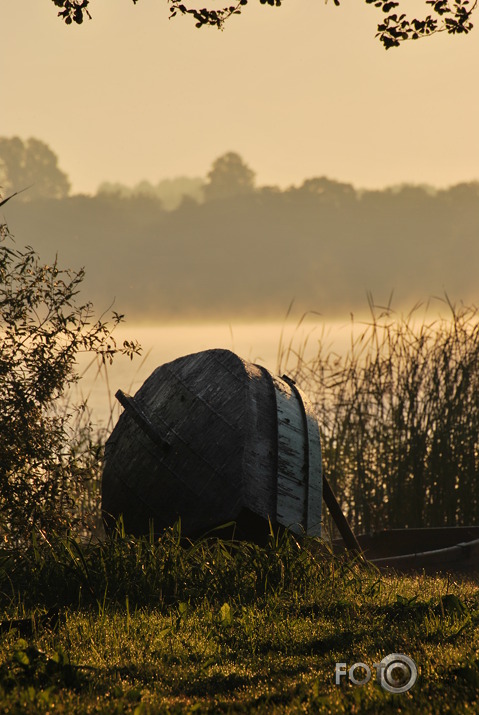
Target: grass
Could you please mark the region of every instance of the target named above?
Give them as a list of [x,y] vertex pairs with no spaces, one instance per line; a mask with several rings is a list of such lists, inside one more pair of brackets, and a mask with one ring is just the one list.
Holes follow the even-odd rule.
[[[271,538],[264,548],[244,543],[205,538],[194,543],[182,540],[177,526],[158,539],[133,539],[120,531],[102,543],[84,546],[71,537],[48,542],[39,535],[27,553],[2,553],[0,583],[3,614],[0,657],[0,712],[5,713],[290,713],[472,713],[478,711],[479,665],[479,592],[475,583],[444,578],[383,576],[370,567],[337,559],[311,539],[301,544],[289,534]],[[420,670],[417,683],[405,694],[391,694],[372,681],[357,687],[343,680],[339,686],[334,683],[335,662],[372,664],[395,651],[412,657]],[[41,616],[47,607],[53,610],[45,623]]]

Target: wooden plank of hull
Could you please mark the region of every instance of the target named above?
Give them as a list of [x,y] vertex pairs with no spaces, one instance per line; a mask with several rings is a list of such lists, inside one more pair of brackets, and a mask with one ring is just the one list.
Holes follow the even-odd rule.
[[306,449],[306,441],[302,421],[298,416],[298,408],[296,395],[288,384],[273,377],[276,393],[278,424],[278,458],[276,518],[279,523],[289,528],[294,533],[302,533],[306,518],[306,509],[308,493],[308,481],[307,464],[305,459]]
[[244,506],[265,520],[269,519],[272,523],[276,523],[276,503],[278,447],[276,408],[274,389],[267,370],[262,367],[247,362],[246,367],[248,376],[249,398],[249,413],[246,427],[247,435],[243,459],[244,489]]
[[318,424],[311,405],[305,395],[290,381],[271,376],[274,385],[277,409],[278,449],[276,518],[279,523],[289,528],[294,533],[321,536],[322,477],[321,452]]
[[319,426],[317,418],[312,405],[308,398],[296,387],[301,397],[304,419],[306,423],[307,449],[308,469],[309,473],[308,484],[308,493],[306,522],[305,526],[307,535],[321,537],[322,513],[322,489],[323,485],[322,458]]

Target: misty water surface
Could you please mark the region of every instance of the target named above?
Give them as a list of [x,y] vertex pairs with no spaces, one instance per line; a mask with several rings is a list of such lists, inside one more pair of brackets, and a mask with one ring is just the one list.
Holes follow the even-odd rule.
[[351,325],[345,322],[302,323],[298,328],[297,323],[272,322],[262,323],[206,323],[150,326],[140,325],[119,326],[115,332],[117,343],[121,344],[124,339],[138,340],[142,346],[142,355],[131,360],[124,356],[117,357],[112,366],[99,368],[96,363],[91,364],[91,357],[82,355],[79,365],[83,377],[73,391],[72,400],[77,403],[81,398],[87,398],[93,422],[104,426],[108,424],[112,411],[115,422],[121,410],[114,397],[116,390],[120,388],[133,395],[156,367],[184,355],[213,348],[231,349],[244,359],[263,365],[276,374],[282,374],[293,368],[297,361],[297,351],[304,349],[306,357],[311,357],[317,353],[319,340],[339,353],[347,351],[351,338]]

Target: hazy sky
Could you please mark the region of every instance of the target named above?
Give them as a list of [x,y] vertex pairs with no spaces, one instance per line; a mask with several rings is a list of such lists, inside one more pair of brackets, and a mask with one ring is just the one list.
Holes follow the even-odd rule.
[[[479,82],[479,11],[475,12],[477,26],[468,37],[437,36],[385,51],[374,36],[380,13],[360,0],[343,0],[340,8],[320,0],[285,0],[282,8],[271,8],[250,0],[242,15],[231,18],[223,32],[210,28],[196,29],[189,16],[168,21],[168,4],[163,0],[140,0],[136,6],[129,0],[92,0],[91,9],[94,19],[81,26],[64,26],[51,0],[2,0],[0,10],[2,37],[0,136],[40,137],[56,152],[76,191],[92,192],[104,180],[133,184],[144,178],[154,181],[183,174],[205,176],[214,159],[228,150],[238,151],[257,173],[257,183],[286,185],[302,182],[305,177],[325,175],[363,187],[378,187],[406,181],[440,186],[479,178]],[[408,0],[418,16],[428,13],[424,0]]]

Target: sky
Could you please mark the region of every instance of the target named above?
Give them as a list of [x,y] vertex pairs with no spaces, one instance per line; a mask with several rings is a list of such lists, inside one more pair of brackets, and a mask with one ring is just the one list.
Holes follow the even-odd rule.
[[[58,154],[61,168],[69,175],[74,192],[93,193],[104,180],[133,185],[144,179],[154,182],[182,175],[205,176],[215,158],[228,151],[237,151],[256,172],[258,185],[299,185],[305,178],[324,175],[363,188],[379,188],[404,182],[442,186],[479,179],[479,86],[476,75],[479,64],[479,25],[467,36],[453,37],[444,33],[386,51],[374,36],[381,12],[360,0],[343,0],[340,8],[320,0],[284,0],[284,6],[275,9],[251,0],[241,15],[230,18],[223,31],[206,27],[197,29],[189,16],[170,19],[166,0],[91,0],[92,19],[81,26],[64,26],[51,0],[2,0],[0,10],[2,33],[2,61],[0,67],[0,136],[38,137]],[[405,0],[417,17],[427,13],[429,7],[421,0]]]

